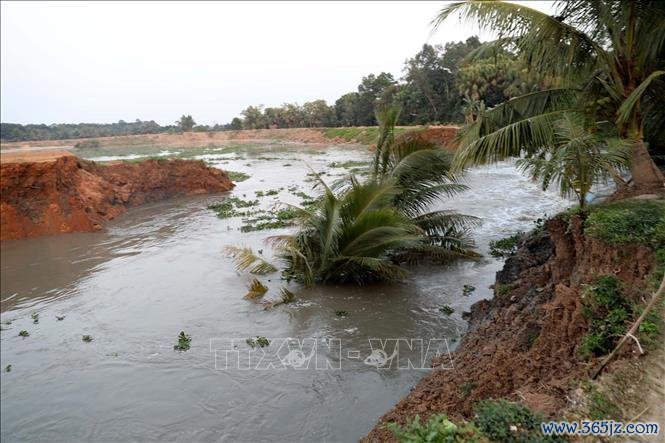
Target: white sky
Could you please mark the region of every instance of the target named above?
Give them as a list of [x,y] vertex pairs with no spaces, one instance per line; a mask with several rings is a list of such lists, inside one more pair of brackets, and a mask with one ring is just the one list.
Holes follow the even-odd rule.
[[[461,40],[479,32],[453,20],[431,36],[430,22],[445,2],[117,2],[2,2],[1,6],[1,121],[17,123],[60,123],[133,121],[137,118],[170,125],[183,113],[191,113],[198,123],[227,123],[248,105],[276,106],[286,102],[304,103],[321,97],[331,104],[341,95],[356,89],[364,75],[386,71],[400,78],[404,60],[416,54],[424,42],[435,44]],[[551,11],[551,2],[520,2],[545,11]]]

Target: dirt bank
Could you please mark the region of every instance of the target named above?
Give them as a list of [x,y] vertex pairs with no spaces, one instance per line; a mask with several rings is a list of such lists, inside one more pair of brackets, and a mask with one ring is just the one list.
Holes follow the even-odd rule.
[[[584,284],[590,283],[596,275],[612,274],[623,281],[627,297],[636,301],[645,295],[645,277],[654,269],[654,252],[646,246],[630,244],[620,247],[611,246],[584,234],[584,220],[577,214],[567,219],[564,215],[549,221],[541,231],[530,236],[497,274],[493,299],[474,304],[470,317],[470,328],[453,356],[454,370],[436,370],[421,380],[413,390],[383,417],[365,441],[392,441],[392,434],[383,427],[386,422],[404,423],[418,413],[422,418],[434,413],[444,413],[455,419],[472,419],[474,405],[480,400],[488,398],[506,398],[521,402],[548,416],[554,416],[567,406],[567,395],[573,388],[573,380],[586,378],[589,370],[598,360],[584,360],[577,351],[589,327],[583,312],[581,292]],[[624,355],[632,351],[631,346],[627,346]]]
[[50,161],[9,163],[3,162],[0,168],[0,216],[0,240],[5,240],[73,232],[102,230],[105,221],[113,219],[131,207],[172,197],[228,191],[234,187],[227,174],[221,170],[205,166],[204,162],[180,160],[157,161],[151,160],[139,163],[122,163],[101,165],[66,155]]
[[[164,134],[154,134],[77,139],[16,142],[2,142],[3,156],[7,151],[22,150],[31,148],[54,149],[61,149],[65,147],[72,147],[79,143],[84,144],[93,140],[98,141],[101,147],[153,146],[188,148],[189,147],[202,147],[225,142],[246,142],[274,140],[307,144],[335,144],[364,143],[368,133],[371,134],[376,131],[376,127],[354,127],[352,128],[337,128],[330,130],[323,128],[289,128],[208,132],[195,132]],[[416,127],[401,127],[402,130],[416,130],[432,138],[432,141],[447,141],[456,134],[459,128],[455,126],[433,126],[428,128]],[[344,137],[336,136],[338,129],[344,129],[348,134]]]

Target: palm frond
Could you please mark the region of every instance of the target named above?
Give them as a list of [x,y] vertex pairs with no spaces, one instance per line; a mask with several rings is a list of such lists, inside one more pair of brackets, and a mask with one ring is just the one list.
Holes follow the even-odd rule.
[[248,291],[244,298],[250,299],[254,299],[262,297],[269,289],[258,280],[259,279],[254,278],[251,282],[249,286]]
[[251,248],[247,247],[226,246],[225,249],[226,254],[233,260],[236,270],[240,272],[247,271],[252,274],[263,275],[276,272],[277,268],[261,257],[255,254]]
[[652,83],[659,77],[665,74],[665,70],[659,70],[653,72],[633,90],[631,94],[623,101],[617,113],[618,117],[617,122],[620,126],[624,125],[631,117],[633,115],[640,100]]

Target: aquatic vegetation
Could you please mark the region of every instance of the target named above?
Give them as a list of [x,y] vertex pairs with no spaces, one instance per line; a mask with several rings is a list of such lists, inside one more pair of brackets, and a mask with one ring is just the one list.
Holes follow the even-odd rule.
[[226,171],[230,179],[234,182],[241,182],[246,180],[250,178],[250,175],[242,172],[234,171]]
[[270,342],[266,337],[262,336],[256,336],[256,339],[250,338],[246,339],[246,343],[252,348],[261,347],[261,348],[266,347],[270,345]]
[[525,237],[525,232],[520,231],[508,237],[498,240],[494,240],[489,242],[490,254],[492,257],[499,258],[506,258],[513,255],[517,251],[518,247],[521,242]]
[[262,297],[268,291],[268,287],[262,284],[258,279],[254,278],[251,282],[248,289],[248,293],[243,297],[249,299],[254,299]]
[[445,305],[440,308],[438,310],[446,315],[450,315],[454,313],[455,311],[453,308],[448,305]]
[[[277,268],[264,259],[255,254],[251,248],[247,247],[243,248],[232,246],[226,246],[225,251],[227,254],[233,261],[237,271],[247,271],[252,274],[261,275],[276,272]],[[259,254],[263,253],[259,250]]]
[[396,440],[401,443],[422,443],[426,442],[437,443],[449,443],[462,442],[479,443],[488,441],[472,423],[464,422],[456,424],[449,420],[446,415],[435,414],[429,417],[427,421],[421,423],[419,414],[405,425],[401,426],[396,423],[389,423],[386,425],[389,430],[393,432]]
[[336,310],[335,313],[336,316],[341,317],[345,317],[349,315],[349,313],[345,310]]
[[89,335],[83,335],[82,337],[82,341],[88,343],[93,341],[93,338]]
[[12,365],[10,364],[5,367],[5,372],[7,373],[11,372],[12,368]]
[[56,319],[57,321],[61,321],[65,319],[67,317],[65,316],[57,316],[56,314]]
[[463,287],[462,295],[467,296],[468,296],[476,289],[475,286],[467,284],[466,283]]
[[249,208],[257,206],[260,202],[257,200],[243,200],[237,197],[230,197],[221,202],[209,205],[208,209],[214,210],[219,218],[227,218],[248,215],[248,212],[237,211],[238,209]]
[[21,330],[18,335],[19,336],[24,338],[29,336],[29,332],[26,330]]
[[39,322],[39,315],[38,313],[37,313],[30,314],[34,324],[38,324]]
[[182,331],[181,331],[177,338],[179,340],[178,341],[176,345],[174,345],[174,350],[181,351],[186,351],[190,349],[191,340],[191,336],[184,333],[186,332]]

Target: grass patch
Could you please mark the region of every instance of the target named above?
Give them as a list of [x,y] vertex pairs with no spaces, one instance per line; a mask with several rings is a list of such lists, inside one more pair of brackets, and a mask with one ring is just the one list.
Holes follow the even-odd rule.
[[623,201],[590,207],[588,216],[585,222],[586,232],[593,237],[615,245],[622,245],[632,243],[639,243],[653,246],[657,249],[665,247],[665,203],[658,201]]
[[[340,139],[351,143],[353,142],[368,145],[376,142],[379,134],[379,126],[373,126],[371,127],[350,127],[328,128],[323,129],[323,134],[326,138],[333,139]],[[417,127],[395,127],[395,136],[419,128]]]
[[246,180],[250,178],[250,175],[242,172],[234,171],[226,171],[231,181],[236,182],[241,182]]
[[480,402],[476,409],[476,417],[473,421],[480,431],[492,441],[509,442],[553,442],[566,441],[562,437],[544,436],[539,425],[545,418],[533,412],[528,408],[517,403],[510,402],[504,399],[498,400],[488,400]]
[[598,420],[621,419],[621,412],[617,406],[605,393],[601,391],[594,385],[587,382],[582,385],[583,388],[587,395],[587,410],[589,419],[594,420]]
[[483,437],[478,429],[472,423],[464,422],[456,424],[449,420],[446,415],[436,414],[429,417],[427,421],[421,423],[419,415],[402,427],[395,423],[388,423],[387,428],[392,431],[397,441],[406,443],[427,442],[437,443],[456,442],[480,442],[487,441]]
[[608,354],[614,347],[616,342],[627,331],[627,322],[633,318],[633,309],[630,303],[621,295],[621,283],[614,275],[603,275],[596,278],[592,285],[588,286],[583,296],[584,306],[583,314],[590,322],[589,330],[583,339],[579,352],[585,356],[598,356]]

